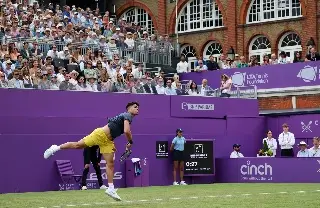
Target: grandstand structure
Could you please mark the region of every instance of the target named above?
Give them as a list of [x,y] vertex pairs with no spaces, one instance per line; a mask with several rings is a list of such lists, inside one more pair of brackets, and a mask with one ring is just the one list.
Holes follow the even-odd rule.
[[[316,0],[159,0],[155,1],[143,0],[118,0],[113,2],[116,8],[117,17],[122,18],[139,20],[144,25],[151,31],[159,35],[167,34],[172,38],[174,43],[179,43],[180,48],[179,52],[187,57],[191,68],[200,56],[207,60],[211,54],[218,59],[221,54],[229,54],[231,46],[234,50],[234,53],[247,58],[253,55],[262,61],[264,55],[279,54],[282,50],[293,60],[295,52],[301,52],[304,57],[307,53],[311,46],[315,46],[319,52],[320,36],[320,1]],[[272,109],[303,108],[314,108],[319,107],[320,96],[316,94],[319,89],[311,87],[298,92],[294,89],[277,89],[269,91],[265,93],[260,92],[261,109],[268,110]]]

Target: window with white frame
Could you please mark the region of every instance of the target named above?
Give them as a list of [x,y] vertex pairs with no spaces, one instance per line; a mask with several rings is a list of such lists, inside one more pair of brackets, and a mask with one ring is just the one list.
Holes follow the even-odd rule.
[[149,35],[154,33],[154,25],[150,15],[143,9],[138,7],[135,7],[131,8],[124,13],[121,18],[124,18],[128,21],[126,22],[138,23],[142,28],[146,28]]
[[217,61],[220,56],[223,52],[223,50],[221,44],[215,41],[210,41],[212,42],[209,42],[206,46],[204,50],[204,52],[203,56],[205,60],[208,60],[211,55],[213,56],[215,61]]
[[285,33],[281,38],[279,42],[278,48],[278,52],[284,51],[290,58],[292,61],[294,58],[296,53],[302,51],[301,39],[297,34],[292,32],[287,32],[289,33]]
[[181,11],[178,18],[178,24],[176,29],[180,33],[194,31],[210,29],[214,28],[223,27],[223,19],[222,14],[215,0],[190,0],[184,7]]
[[258,61],[261,63],[263,61],[263,57],[265,54],[271,57],[271,44],[268,38],[264,36],[257,36],[252,40],[250,45],[249,48],[249,56],[256,56]]
[[196,51],[193,46],[187,44],[181,47],[181,55],[185,55],[183,56],[187,57],[188,62],[189,66],[190,69],[194,69],[195,68],[195,64],[197,60],[196,55]]
[[247,23],[254,23],[268,21],[272,21],[291,18],[298,17],[302,16],[300,0],[252,0],[251,4],[250,4],[247,16]]

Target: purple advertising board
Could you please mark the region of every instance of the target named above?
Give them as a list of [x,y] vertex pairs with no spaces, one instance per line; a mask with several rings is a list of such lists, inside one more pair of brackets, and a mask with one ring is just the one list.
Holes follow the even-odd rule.
[[254,67],[230,69],[225,70],[211,71],[196,73],[197,72],[180,74],[180,80],[192,80],[201,85],[202,79],[207,79],[209,85],[213,88],[220,88],[220,75],[225,74],[232,77],[233,86],[238,87],[245,87],[249,86],[256,85],[258,89],[262,89],[283,88],[292,87],[311,86],[320,85],[320,61],[317,62],[311,62],[299,63],[280,65],[274,65]]
[[217,167],[216,176],[216,181],[223,183],[250,183],[248,182],[257,183],[320,183],[320,160],[316,158],[248,158],[228,159],[224,159],[220,158],[216,160],[216,166],[221,167],[219,170]]

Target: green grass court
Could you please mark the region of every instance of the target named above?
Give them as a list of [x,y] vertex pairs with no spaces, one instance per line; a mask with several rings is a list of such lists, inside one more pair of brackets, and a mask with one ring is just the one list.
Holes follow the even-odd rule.
[[0,208],[48,208],[71,207],[80,208],[91,207],[98,208],[107,207],[124,208],[128,207],[133,208],[173,208],[177,207],[194,208],[235,208],[271,208],[275,207],[280,208],[311,208],[319,207],[319,203],[320,189],[319,184],[258,184],[219,184],[178,186],[138,188],[129,188],[119,189],[118,193],[122,198],[123,202],[117,202],[106,196],[103,190],[71,191],[44,192],[40,193],[4,194],[0,196]]

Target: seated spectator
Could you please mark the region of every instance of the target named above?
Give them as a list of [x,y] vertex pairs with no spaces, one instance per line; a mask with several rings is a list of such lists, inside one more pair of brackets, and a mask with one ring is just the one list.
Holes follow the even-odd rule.
[[68,60],[70,59],[70,55],[71,55],[69,52],[69,51],[68,47],[64,47],[63,50],[63,51],[58,52],[58,57],[59,59]]
[[208,94],[211,89],[208,85],[207,83],[208,83],[207,79],[203,79],[202,82],[201,88],[200,89],[200,93],[198,93],[202,96],[208,96]]
[[320,142],[320,138],[318,137],[314,137],[313,140],[313,145],[314,145],[313,147],[309,149],[309,157],[320,157],[320,146],[319,148]]
[[193,70],[197,72],[207,71],[208,69],[206,65],[205,66],[202,60],[199,60],[198,63],[199,65]]
[[316,52],[316,48],[314,47],[313,46],[310,50],[310,53],[306,55],[305,61],[319,61],[320,59],[320,54]]
[[50,89],[54,90],[58,90],[59,88],[60,83],[58,82],[57,75],[55,75],[55,74],[51,76],[50,85]]
[[257,57],[253,55],[253,56],[250,57],[250,61],[248,65],[250,66],[248,67],[251,67],[260,66],[259,61],[258,63]]
[[132,73],[134,77],[134,78],[139,79],[142,77],[143,73],[143,64],[139,64],[138,67],[135,68]]
[[126,90],[126,88],[123,76],[121,74],[117,74],[117,78],[113,85],[113,90],[111,91],[116,92],[122,92]]
[[235,56],[233,62],[233,63],[235,67],[233,68],[237,68],[237,67],[240,62],[240,58],[239,54],[235,54]]
[[192,81],[190,85],[190,89],[188,90],[188,94],[194,96],[198,96],[199,95],[198,88],[197,84],[196,83]]
[[142,93],[140,94],[145,93],[142,83],[139,79],[136,79],[135,82],[135,86],[133,87],[131,92],[136,94],[138,93]]
[[166,85],[165,91],[165,95],[176,95],[176,91],[175,88],[172,87],[172,81],[169,79],[168,78]]
[[290,57],[288,57],[284,51],[280,51],[282,52],[278,55],[280,56],[278,60],[278,63],[281,64],[286,64],[291,63],[291,61]]
[[47,58],[49,56],[53,59],[59,58],[58,57],[59,55],[57,54],[59,54],[57,50],[57,46],[55,45],[53,45],[51,51],[50,49],[47,53]]
[[226,62],[226,56],[223,54],[221,54],[219,58],[218,64],[220,69],[228,69],[228,66]]
[[177,65],[177,69],[176,67],[177,73],[185,73],[190,72],[189,65],[187,61],[186,62],[185,57],[186,56],[182,55],[181,54],[180,61]]
[[243,158],[244,156],[241,152],[240,154],[240,149],[241,145],[239,144],[234,144],[233,147],[233,152],[230,154],[230,158]]
[[179,75],[178,74],[174,74],[173,79],[172,85],[171,83],[172,88],[176,89],[176,87],[177,83],[181,82],[179,80]]
[[49,80],[48,79],[48,73],[45,71],[43,71],[42,74],[42,79],[39,81],[38,88],[39,89],[45,90],[50,89],[50,85],[51,85]]
[[79,76],[77,81],[78,81],[77,85],[76,86],[76,90],[79,91],[90,91],[92,90],[91,87],[87,86],[87,84],[84,77],[83,76]]
[[301,150],[297,153],[297,157],[310,157],[310,154],[308,149],[307,148],[308,145],[303,141],[301,141],[298,145],[300,149]]
[[184,90],[182,89],[182,85],[180,82],[176,84],[176,94],[179,95],[188,95],[188,93]]
[[96,78],[94,77],[90,77],[87,84],[88,88],[89,89],[91,89],[88,91],[98,92],[96,81]]
[[165,94],[165,91],[163,79],[160,77],[157,82],[156,88],[157,94]]
[[157,94],[157,91],[154,85],[151,84],[152,80],[152,79],[151,77],[147,77],[147,81],[146,84],[143,85],[145,92],[151,94]]
[[18,70],[14,70],[13,73],[13,78],[8,81],[8,87],[11,88],[24,88],[24,87],[23,80],[22,82],[19,78],[20,74],[20,71]]
[[301,52],[295,52],[293,63],[294,63],[304,62],[304,58],[303,60]]
[[58,68],[59,72],[57,75],[57,81],[60,83],[64,81],[65,80],[66,70],[65,68],[61,67]]
[[23,68],[22,71],[22,76],[25,89],[26,88],[33,88],[33,82],[32,77],[31,77],[28,69],[27,68]]
[[217,62],[213,60],[215,59],[214,58],[213,55],[210,55],[209,60],[207,62],[207,67],[209,71],[219,70],[220,68]]
[[75,86],[69,82],[70,78],[71,78],[69,74],[65,74],[64,81],[61,82],[59,86],[59,89],[62,90],[76,90]]
[[8,81],[5,80],[5,74],[4,73],[0,71],[0,88],[8,88],[9,86]]
[[278,60],[276,54],[272,54],[271,56],[271,60],[270,58],[269,62],[271,65],[278,64]]
[[263,60],[261,64],[261,66],[264,65],[270,65],[270,60],[268,55],[266,54],[263,55]]
[[69,73],[70,77],[69,83],[73,84],[75,87],[78,83],[77,78],[79,74],[79,73],[74,70],[73,71]]
[[243,68],[248,67],[248,64],[247,64],[244,56],[241,56],[240,58],[240,62],[238,63],[237,68]]
[[230,77],[229,78],[226,74],[222,74],[224,75],[221,75],[221,88],[220,86],[221,93],[220,97],[228,97],[228,98],[230,97],[230,93],[232,84],[232,81]]

